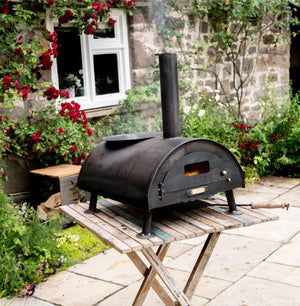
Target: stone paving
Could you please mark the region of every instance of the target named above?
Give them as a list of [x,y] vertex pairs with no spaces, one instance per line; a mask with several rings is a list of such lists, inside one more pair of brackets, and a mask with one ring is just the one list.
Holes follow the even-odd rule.
[[[300,305],[300,179],[288,178],[271,177],[263,179],[244,189],[238,189],[234,191],[237,203],[248,203],[252,201],[269,201],[289,203],[290,207],[289,211],[282,209],[274,209],[270,211],[280,216],[280,220],[222,232],[221,236],[197,288],[191,304],[196,306],[207,305],[211,306],[240,305],[247,306],[256,305],[276,305],[293,306]],[[45,282],[39,284],[33,296],[22,299],[15,298],[11,300],[1,299],[0,305],[17,306],[21,305],[40,306],[67,305],[77,306],[124,306],[131,305],[141,282],[141,275],[126,255],[122,255],[113,249],[105,252],[72,267],[51,277]],[[200,237],[173,243],[164,262],[176,280],[179,286],[183,287],[187,279],[197,255],[206,237]],[[144,306],[164,305],[154,291],[150,291]]]

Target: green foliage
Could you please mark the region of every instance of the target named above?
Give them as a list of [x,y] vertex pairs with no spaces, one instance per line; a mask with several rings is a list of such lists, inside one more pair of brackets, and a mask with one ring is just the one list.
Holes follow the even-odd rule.
[[32,123],[25,118],[21,118],[15,123],[10,132],[11,150],[22,158],[37,159],[45,166],[70,162],[74,164],[79,164],[85,159],[87,154],[94,145],[92,126],[87,121],[84,111],[80,111],[80,105],[74,101],[62,103],[61,111],[57,113],[55,101],[48,103],[47,107],[43,110],[37,111],[33,114]]
[[186,137],[205,138],[209,138],[216,141],[228,144],[231,144],[233,133],[232,128],[227,124],[234,121],[234,116],[223,108],[219,101],[219,94],[215,92],[210,88],[207,88],[200,90],[195,89],[196,93],[181,101],[181,113],[182,131],[182,135]]
[[42,222],[34,209],[29,207],[25,204],[19,206],[11,204],[9,199],[4,193],[0,183],[0,293],[0,298],[6,296],[13,296],[17,294],[21,296],[29,295],[34,293],[35,285],[48,276],[54,274],[59,270],[65,269],[75,264],[102,252],[109,248],[100,241],[97,237],[87,230],[76,225],[63,230],[61,218],[58,214],[53,214],[52,218]]
[[274,91],[267,89],[264,94],[261,113],[268,115],[253,126],[248,125],[240,121],[236,121],[233,115],[226,110],[218,101],[218,94],[210,90],[202,90],[199,94],[199,98],[188,99],[184,101],[181,108],[182,124],[182,131],[184,137],[208,138],[222,143],[232,151],[240,162],[247,174],[247,179],[251,181],[260,176],[274,175],[293,176],[300,177],[300,140],[299,136],[300,128],[300,106],[299,95],[278,104],[277,98],[279,94]]
[[4,194],[0,184],[0,263],[0,296],[10,295],[14,295],[28,289],[27,286],[39,281],[46,275],[53,272],[59,266],[63,252],[57,248],[56,237],[53,233],[61,229],[61,222],[57,217],[43,223],[39,220],[35,211],[29,208],[25,204],[20,208],[9,204],[9,200]]
[[74,225],[57,234],[57,240],[58,244],[57,247],[64,249],[65,253],[67,254],[68,258],[67,267],[77,263],[103,252],[109,248],[109,246],[104,245],[97,237],[88,230],[79,226],[80,225]]
[[[299,136],[300,128],[300,105],[299,94],[289,100],[279,105],[270,102],[268,106],[273,112],[265,120],[255,125],[251,133],[251,137],[256,139],[259,143],[259,150],[260,156],[257,156],[254,161],[256,167],[260,175],[283,175],[300,176],[300,140]],[[265,158],[261,159],[261,155],[265,156]]]
[[[154,81],[147,84],[141,85],[127,91],[126,94],[126,98],[119,103],[120,106],[114,114],[109,117],[107,117],[95,124],[95,127],[99,135],[112,136],[110,135],[144,132],[148,130],[150,125],[152,125],[152,131],[159,131],[161,130],[160,104],[158,107],[159,97],[159,83]],[[141,101],[142,102],[151,107],[153,107],[154,115],[155,120],[149,123],[145,119],[141,117],[141,110],[138,110]]]

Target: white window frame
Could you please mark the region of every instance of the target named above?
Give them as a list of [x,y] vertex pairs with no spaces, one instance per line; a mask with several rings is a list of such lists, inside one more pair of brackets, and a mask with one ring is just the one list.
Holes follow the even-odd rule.
[[[111,13],[111,17],[117,21],[114,25],[115,37],[113,38],[104,38],[94,39],[92,35],[88,35],[82,34],[80,37],[82,60],[85,95],[81,97],[70,98],[69,100],[76,100],[81,106],[81,108],[86,110],[117,105],[121,99],[125,99],[126,96],[125,91],[131,88],[130,62],[129,55],[128,30],[127,25],[127,18],[123,11],[118,9],[112,9]],[[117,54],[118,75],[119,87],[119,92],[110,94],[96,95],[95,85],[94,66],[93,60],[94,56],[100,54]],[[54,58],[51,74],[53,85],[59,89],[57,60]],[[52,32],[57,25],[57,21],[48,14],[47,23],[48,30]],[[102,23],[99,27],[105,27]]]

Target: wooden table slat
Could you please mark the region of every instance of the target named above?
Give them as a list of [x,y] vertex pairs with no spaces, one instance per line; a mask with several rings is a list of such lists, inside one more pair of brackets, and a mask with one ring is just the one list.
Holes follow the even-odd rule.
[[113,218],[110,217],[105,214],[102,209],[103,214],[99,213],[95,214],[96,217],[100,219],[104,222],[106,222],[117,229],[124,234],[128,235],[129,237],[135,241],[138,241],[138,243],[142,244],[143,247],[151,247],[154,245],[153,244],[150,240],[146,239],[143,239],[143,240],[136,237],[137,233],[137,232],[133,230],[129,227]]
[[102,229],[88,218],[89,215],[83,216],[71,207],[78,204],[74,204],[72,205],[68,205],[70,206],[65,205],[61,207],[61,210],[65,213],[71,218],[75,220],[81,226],[86,228],[96,235],[103,242],[108,245],[112,245],[115,249],[121,253],[125,253],[130,252],[132,251],[130,247],[109,233]]
[[245,207],[238,208],[244,213],[240,215],[231,215],[226,213],[226,208],[216,206],[225,202],[221,199],[212,201],[216,204],[210,206],[195,208],[189,210],[189,206],[182,205],[176,209],[175,204],[171,209],[159,211],[153,210],[152,230],[156,236],[148,239],[140,239],[135,236],[142,231],[143,217],[143,212],[135,210],[131,207],[112,200],[99,200],[97,207],[101,212],[89,215],[83,212],[89,207],[87,204],[72,204],[59,207],[65,214],[73,219],[82,226],[87,228],[105,243],[110,245],[121,253],[133,252],[141,249],[199,236],[210,233],[219,232],[228,229],[270,221],[277,220],[278,217],[264,210],[252,209]]
[[[132,222],[124,217],[116,214],[110,210],[106,207],[97,206],[108,215],[112,212],[114,216],[113,218],[118,221],[125,226],[129,227],[130,228],[136,232],[136,234],[140,233],[142,230],[142,226]],[[168,243],[174,241],[174,237],[164,232],[159,229],[152,226],[152,230],[155,234],[157,236],[147,239],[150,240],[153,244],[154,245],[160,245],[163,243]]]
[[[127,245],[134,251],[141,249],[141,244],[136,241],[129,236],[128,234],[121,230],[117,226],[117,228],[113,226],[107,222],[103,221],[100,217],[104,215],[103,212],[101,212],[94,215],[95,214],[89,214],[88,218],[98,226],[99,226],[99,229],[107,231],[109,233]],[[79,205],[73,207],[74,211],[75,210],[84,217],[86,217],[84,211],[85,207],[84,206],[82,210],[82,207]]]
[[216,218],[210,218],[209,216],[205,216],[208,214],[203,214],[201,210],[199,209],[195,209],[191,211],[194,213],[195,218],[197,217],[198,220],[204,223],[213,228],[214,228],[214,231],[222,231],[226,228],[218,222],[215,221],[219,221],[218,219],[216,220]]

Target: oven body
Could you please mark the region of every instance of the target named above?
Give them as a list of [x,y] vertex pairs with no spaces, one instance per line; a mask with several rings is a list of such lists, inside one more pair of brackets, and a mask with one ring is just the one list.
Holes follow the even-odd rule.
[[244,187],[244,173],[232,153],[222,145],[209,139],[196,139],[176,137],[167,139],[160,137],[155,137],[150,139],[130,141],[105,141],[99,144],[89,155],[82,167],[78,180],[77,186],[81,189],[123,202],[129,205],[137,207],[145,211],[178,203],[193,201],[208,197],[219,192],[231,190],[238,187]]

